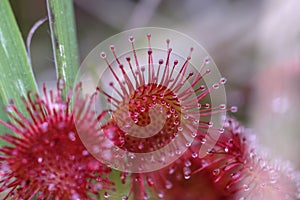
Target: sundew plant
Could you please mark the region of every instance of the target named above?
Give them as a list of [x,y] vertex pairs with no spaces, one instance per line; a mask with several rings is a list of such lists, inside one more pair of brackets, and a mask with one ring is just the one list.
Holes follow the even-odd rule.
[[[66,199],[77,200],[82,199],[141,200],[154,199],[175,200],[212,200],[235,199],[239,200],[282,199],[291,200],[300,199],[300,175],[289,162],[271,158],[257,142],[255,133],[245,127],[233,116],[238,107],[226,105],[225,87],[227,79],[221,76],[212,59],[204,49],[189,37],[181,33],[163,28],[142,28],[126,31],[112,37],[98,45],[79,66],[75,24],[72,1],[47,0],[48,17],[35,23],[26,41],[27,47],[23,41],[8,0],[1,0],[0,5],[0,94],[1,98],[0,125],[0,199]],[[52,89],[46,84],[38,91],[30,60],[30,40],[35,29],[44,22],[49,24],[55,66],[57,74],[56,88]]]

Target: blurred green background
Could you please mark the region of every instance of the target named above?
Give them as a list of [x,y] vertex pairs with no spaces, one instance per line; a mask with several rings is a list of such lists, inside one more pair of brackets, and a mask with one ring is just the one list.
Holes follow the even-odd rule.
[[[283,1],[279,0],[188,0],[182,1],[176,0],[74,0],[78,42],[81,61],[97,44],[111,36],[124,30],[136,27],[155,26],[174,29],[190,36],[200,43],[209,53],[217,65],[220,71],[228,80],[226,87],[227,91],[228,105],[235,105],[239,107],[239,112],[233,115],[257,133],[260,143],[273,154],[281,158],[291,160],[299,169],[300,159],[298,155],[300,151],[300,128],[298,124],[300,117],[300,17],[300,1],[296,0]],[[31,51],[33,68],[39,85],[43,82],[50,83],[55,83],[55,71],[48,24],[46,21],[36,32],[32,40]],[[46,6],[45,1],[37,0],[10,0],[24,39],[26,38],[31,27],[38,20],[46,16]]]

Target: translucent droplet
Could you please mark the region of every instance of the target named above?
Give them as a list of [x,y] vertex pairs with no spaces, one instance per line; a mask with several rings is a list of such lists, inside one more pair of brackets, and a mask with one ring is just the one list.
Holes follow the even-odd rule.
[[156,100],[156,95],[152,95],[151,98],[152,100]]
[[133,36],[130,36],[129,38],[129,42],[131,42],[131,43],[135,41],[133,40],[135,40]]
[[43,158],[41,157],[40,157],[37,159],[38,163],[42,163],[43,162]]
[[195,125],[199,124],[199,120],[197,119],[196,118],[193,122],[194,126]]
[[71,131],[71,132],[68,133],[68,136],[71,141],[75,141],[76,139],[75,133]]
[[232,179],[236,179],[240,177],[241,174],[238,172],[239,173],[235,173],[231,174]]
[[219,128],[218,132],[221,134],[224,133],[225,129],[223,128]]
[[145,110],[145,107],[141,107],[140,110],[142,112],[146,111]]
[[213,170],[213,175],[216,176],[220,174],[220,169],[218,168]]
[[175,120],[174,123],[174,125],[179,125],[179,120]]
[[110,196],[108,192],[105,192],[104,194],[104,198],[109,198]]
[[136,158],[135,157],[135,154],[133,153],[128,153],[128,156],[132,159]]
[[192,146],[191,145],[190,141],[189,143],[188,141],[185,146],[188,147]]
[[165,184],[166,189],[171,189],[173,186],[172,182],[168,180],[167,180]]
[[158,191],[158,198],[163,199],[164,198],[164,194],[161,190],[159,193]]
[[118,139],[121,144],[123,144],[125,142],[125,138],[123,137],[119,137]]
[[228,80],[224,77],[223,76],[220,80],[220,84],[225,84],[227,81]]
[[274,184],[278,181],[277,180],[279,177],[278,173],[277,173],[273,171],[272,170],[270,177],[270,183]]
[[208,57],[207,56],[204,60],[205,64],[209,64],[210,62],[210,58]]
[[170,157],[174,157],[174,152],[173,151],[169,151],[168,154]]
[[185,163],[184,163],[186,167],[190,167],[192,164],[190,160],[186,160]]
[[228,147],[225,147],[224,151],[227,153],[229,151]]
[[147,182],[150,187],[154,185],[153,179],[151,177],[147,177]]
[[186,180],[190,179],[191,175],[190,174],[188,175],[184,175],[184,177]]
[[140,145],[139,143],[138,147],[140,150],[143,149],[144,146],[142,142],[140,142]]
[[213,84],[213,89],[219,89],[219,85],[220,84],[217,83]]
[[192,135],[191,136],[194,138],[198,135],[196,134],[198,133],[194,132],[190,134]]
[[173,134],[175,138],[176,137],[180,135],[178,134],[180,133],[176,132]]
[[52,173],[51,173],[49,174],[48,175],[49,179],[53,179],[56,178],[56,175]]
[[189,117],[186,113],[183,117],[185,120],[189,118]]
[[227,189],[225,190],[229,190],[231,186],[229,185],[231,184],[227,184],[225,188]]
[[184,175],[190,175],[191,173],[191,169],[188,167],[184,167],[183,170]]
[[134,117],[136,118],[133,118],[134,123],[137,124],[139,122],[138,118]]
[[213,150],[214,149],[210,148],[206,150],[208,151],[205,153],[209,154],[213,153]]
[[248,191],[250,189],[249,185],[245,184],[243,186],[244,191]]
[[201,166],[204,167],[208,166],[208,162],[207,161],[203,159],[202,161],[201,159]]
[[232,106],[230,110],[232,113],[236,113],[238,110],[239,109],[235,106]]
[[107,58],[106,57],[106,53],[105,52],[101,52],[101,54],[100,54],[103,59]]
[[50,191],[54,190],[55,186],[55,184],[51,183],[48,185],[48,190]]
[[147,192],[146,194],[145,192],[144,196],[144,200],[148,200],[150,198]]
[[198,156],[199,155],[195,152],[193,152],[192,155],[193,158],[197,158]]
[[176,171],[175,170],[172,166],[169,170],[169,174],[172,174]]
[[87,150],[83,150],[82,153],[83,156],[85,156],[89,155],[89,152]]
[[251,159],[254,159],[256,155],[254,152],[250,152],[249,156],[250,156]]
[[115,50],[115,46],[114,45],[110,45],[110,48],[113,52]]
[[0,166],[0,177],[2,178],[6,172],[10,170],[10,168],[6,163],[2,163]]
[[254,167],[252,166],[250,166],[249,169],[249,171],[253,171]]
[[40,127],[43,133],[44,132],[45,133],[48,129],[49,124],[47,123],[49,122],[45,122],[41,124],[40,123]]
[[13,109],[13,105],[9,105],[5,106],[6,113],[7,112],[9,113],[13,112],[14,108]]
[[79,195],[75,192],[73,192],[71,199],[72,200],[80,200],[80,199]]
[[226,109],[226,104],[221,104],[220,103],[219,108],[223,110]]
[[128,198],[125,194],[123,197],[122,195],[122,200],[128,200]]

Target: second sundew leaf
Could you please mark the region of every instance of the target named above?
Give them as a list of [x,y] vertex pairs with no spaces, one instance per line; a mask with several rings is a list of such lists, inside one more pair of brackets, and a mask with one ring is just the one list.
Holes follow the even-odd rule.
[[76,36],[76,32],[74,16],[73,5],[73,0],[63,0],[65,1],[57,0],[47,0],[48,11],[48,15],[50,26],[52,43],[55,61],[57,76],[61,78],[65,81],[67,88],[69,88],[73,86],[79,65],[78,60],[78,50]]
[[[8,0],[0,0],[0,11],[1,15],[0,22],[0,94],[2,101],[4,105],[8,104],[12,98],[16,106],[22,113],[26,113],[25,111],[26,109],[23,102],[21,97],[26,95],[28,91],[37,91],[37,87],[32,69],[29,63],[24,43],[11,8],[9,4]],[[1,112],[3,111],[3,107],[1,107]]]

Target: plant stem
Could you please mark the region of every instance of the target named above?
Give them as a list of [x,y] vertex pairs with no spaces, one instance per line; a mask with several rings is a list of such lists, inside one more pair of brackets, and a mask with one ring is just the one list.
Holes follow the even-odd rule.
[[76,38],[76,32],[74,16],[73,4],[73,0],[47,0],[48,14],[49,21],[51,33],[52,45],[56,67],[57,77],[62,78],[65,82],[68,89],[73,86],[77,71],[79,66],[78,60],[78,50]]

